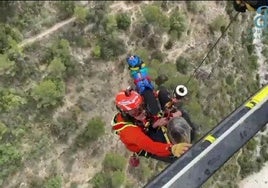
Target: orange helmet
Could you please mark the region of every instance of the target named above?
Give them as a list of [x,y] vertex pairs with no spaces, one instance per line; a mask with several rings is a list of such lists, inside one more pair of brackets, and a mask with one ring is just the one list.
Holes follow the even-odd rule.
[[115,103],[117,107],[118,108],[122,111],[127,113],[140,108],[142,105],[143,101],[141,95],[136,92],[137,91],[129,90],[125,90],[127,91],[122,91],[117,94],[115,99]]

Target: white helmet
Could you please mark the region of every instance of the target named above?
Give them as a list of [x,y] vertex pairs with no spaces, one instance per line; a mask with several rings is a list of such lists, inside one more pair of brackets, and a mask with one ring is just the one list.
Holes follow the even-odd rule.
[[176,97],[178,99],[182,98],[186,96],[188,92],[187,88],[183,85],[177,85],[176,88],[175,88],[173,93],[174,97]]

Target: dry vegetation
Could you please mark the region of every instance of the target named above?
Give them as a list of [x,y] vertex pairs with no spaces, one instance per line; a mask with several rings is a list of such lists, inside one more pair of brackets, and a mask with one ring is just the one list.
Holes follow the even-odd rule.
[[[149,159],[142,159],[141,165],[135,169],[128,166],[129,153],[112,133],[109,125],[114,113],[113,98],[116,92],[131,83],[129,74],[124,61],[127,54],[132,53],[140,55],[150,68],[150,74],[154,79],[160,74],[166,74],[170,79],[164,84],[170,89],[180,83],[184,83],[220,35],[222,30],[234,16],[231,4],[224,2],[197,2],[193,1],[163,2],[63,2],[1,2],[0,29],[0,177],[0,187],[43,187],[48,188],[71,187],[120,187],[141,187],[152,177],[164,168],[165,164]],[[213,126],[237,107],[259,88],[257,57],[249,34],[245,35],[252,26],[253,15],[245,14],[238,17],[188,86],[190,92],[189,99],[184,104],[195,122],[201,126],[201,135],[210,130]],[[238,180],[258,169],[268,158],[267,148],[268,136],[262,135],[258,141],[252,140],[241,151],[244,155],[236,155],[203,186],[205,187],[236,187],[234,176]],[[260,156],[254,156],[256,145],[261,145]],[[46,32],[40,37],[34,37],[41,32]],[[61,27],[49,28],[56,24]]]

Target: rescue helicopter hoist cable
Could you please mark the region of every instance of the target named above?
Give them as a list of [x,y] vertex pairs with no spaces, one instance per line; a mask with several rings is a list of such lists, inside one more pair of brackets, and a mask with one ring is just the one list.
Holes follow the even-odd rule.
[[224,30],[221,35],[217,40],[215,43],[207,53],[204,58],[203,58],[201,62],[194,70],[192,74],[189,78],[185,84],[187,86],[196,73],[197,71],[202,65],[205,61],[208,56],[213,50],[216,46],[220,40],[225,34],[228,29],[236,18],[238,17],[239,13],[239,11],[231,20],[228,25]]

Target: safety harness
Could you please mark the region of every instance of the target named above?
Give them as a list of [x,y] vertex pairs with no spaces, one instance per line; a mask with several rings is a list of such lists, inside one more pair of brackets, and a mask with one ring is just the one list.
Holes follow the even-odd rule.
[[[128,121],[124,121],[124,119],[121,114],[116,114],[112,120],[111,123],[112,127],[112,131],[113,131],[117,134],[119,134],[119,132],[128,127],[138,127],[138,125],[134,125],[132,122]],[[167,143],[169,144],[171,143],[167,135],[167,128],[163,126],[160,127],[161,131],[162,131]],[[149,155],[146,151],[142,150],[139,152],[133,152],[133,155],[136,156],[142,156],[149,157]],[[145,133],[147,129],[148,131],[149,122],[147,122],[142,126],[144,126]],[[159,113],[158,118],[160,118],[161,117]]]
[[128,69],[132,71],[137,71],[145,67],[147,65],[143,62],[137,66],[133,67],[129,66]]
[[[133,123],[131,122],[125,121],[121,121],[124,119],[120,116],[122,115],[116,114],[113,119],[111,123],[112,127],[112,130],[117,134],[121,131],[127,127],[137,127],[137,125],[133,125]],[[118,118],[119,120],[116,119]]]

